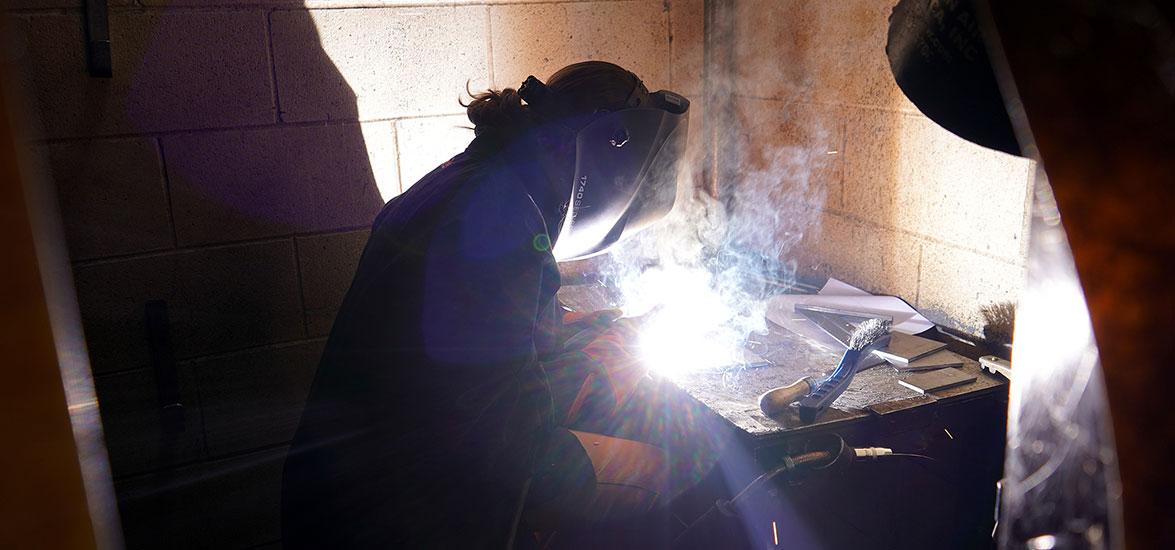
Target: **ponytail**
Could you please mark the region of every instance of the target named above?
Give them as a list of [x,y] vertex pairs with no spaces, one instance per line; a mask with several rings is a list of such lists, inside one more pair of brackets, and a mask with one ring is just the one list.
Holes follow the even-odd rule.
[[527,107],[523,105],[521,98],[516,89],[507,88],[500,90],[488,90],[484,92],[472,95],[472,102],[464,104],[469,120],[473,123],[475,135],[480,136],[488,133],[497,134],[504,137],[513,137],[521,133],[532,125],[532,119]]

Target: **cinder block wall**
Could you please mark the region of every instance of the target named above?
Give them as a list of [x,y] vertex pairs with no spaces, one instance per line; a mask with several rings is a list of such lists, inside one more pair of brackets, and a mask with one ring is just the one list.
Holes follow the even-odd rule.
[[[702,7],[700,0],[589,1],[269,0],[109,0],[114,78],[89,78],[85,70],[80,0],[9,0],[3,8],[10,39],[2,56],[21,77],[17,83],[30,100],[31,148],[43,156],[56,182],[128,545],[133,548],[247,548],[279,545],[278,499],[281,465],[326,336],[367,236],[367,227],[382,205],[473,138],[457,101],[465,87],[516,86],[530,73],[545,77],[564,64],[589,58],[615,61],[640,73],[652,88],[665,87],[700,96]],[[182,430],[163,430],[142,312],[148,300],[167,301],[185,414]]]
[[938,322],[975,332],[983,326],[980,305],[1014,299],[1021,288],[1025,265],[1029,191],[1034,169],[1030,161],[988,150],[960,139],[920,114],[896,86],[884,51],[889,15],[896,0],[737,0],[734,16],[737,135],[745,171],[766,170],[783,155],[800,156],[811,170],[756,180],[752,185],[770,185],[783,215],[811,221],[799,244],[783,252],[803,273],[835,276],[872,291],[900,295]]

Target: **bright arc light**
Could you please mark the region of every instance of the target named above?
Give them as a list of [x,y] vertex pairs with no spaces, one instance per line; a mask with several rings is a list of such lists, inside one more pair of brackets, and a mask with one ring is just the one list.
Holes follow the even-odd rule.
[[652,370],[669,377],[699,370],[712,369],[735,364],[741,360],[744,332],[737,329],[738,312],[715,287],[713,275],[703,269],[672,266],[649,269],[625,286],[626,296],[635,297],[624,306],[626,314],[634,316],[648,315],[641,325],[640,346],[642,360]]

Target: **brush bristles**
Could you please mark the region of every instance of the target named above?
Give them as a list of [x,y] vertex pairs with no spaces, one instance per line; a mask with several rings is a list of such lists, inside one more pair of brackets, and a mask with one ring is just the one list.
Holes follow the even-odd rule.
[[867,347],[875,341],[889,332],[891,327],[891,322],[879,319],[867,319],[859,325],[850,337],[849,344],[851,349],[859,351]]
[[982,306],[980,311],[985,320],[983,328],[984,337],[992,342],[1002,344],[1011,344],[1015,320],[1016,306],[1013,302],[999,302]]

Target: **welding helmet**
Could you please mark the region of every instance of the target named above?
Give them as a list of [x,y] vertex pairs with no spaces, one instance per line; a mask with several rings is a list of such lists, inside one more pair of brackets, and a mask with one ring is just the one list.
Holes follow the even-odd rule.
[[[689,101],[681,95],[663,90],[646,95],[639,80],[623,109],[594,113],[575,133],[574,177],[569,197],[561,206],[565,211],[552,253],[558,261],[580,259],[600,253],[625,236],[629,236],[663,218],[672,208],[676,197],[678,173],[685,156]],[[549,101],[551,92],[531,75],[519,90],[520,95],[531,105]]]

